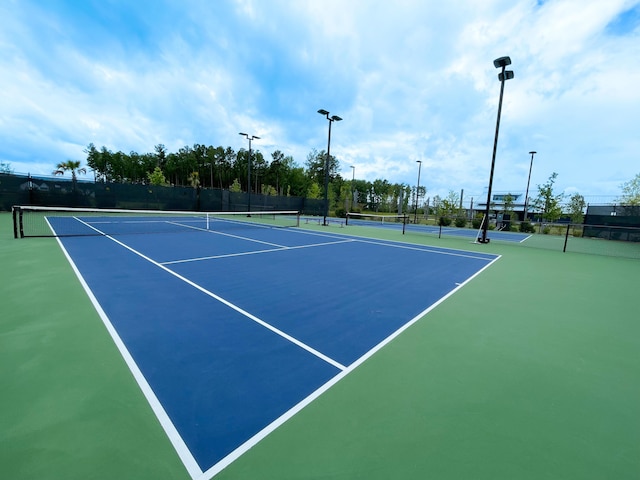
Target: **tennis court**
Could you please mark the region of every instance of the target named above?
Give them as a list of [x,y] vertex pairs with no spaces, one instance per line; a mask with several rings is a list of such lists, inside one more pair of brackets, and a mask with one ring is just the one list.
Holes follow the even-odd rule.
[[[637,322],[628,301],[629,285],[595,284],[588,275],[612,267],[621,279],[633,277],[628,261],[527,251],[528,259],[514,246],[476,246],[464,240],[435,244],[436,239],[386,232],[375,238],[357,236],[357,230],[321,227],[281,228],[236,225],[225,231],[189,227],[189,233],[121,234],[64,237],[59,240],[95,305],[89,304],[53,239],[3,240],[1,253],[14,281],[3,297],[3,312],[10,312],[2,336],[13,341],[3,354],[18,371],[3,373],[10,386],[4,405],[18,413],[3,432],[4,462],[13,478],[189,478],[425,478],[602,478],[616,472],[616,478],[633,478],[638,468],[638,368],[633,356],[637,346]],[[104,219],[78,217],[87,229],[106,231]],[[519,264],[528,271],[526,281],[512,275]],[[48,292],[44,314],[37,292]],[[598,295],[609,303],[605,319]],[[546,281],[545,268],[556,273]]]
[[[366,227],[373,227],[394,230],[400,230],[431,235],[460,237],[474,241],[480,236],[480,232],[474,229],[451,227],[441,227],[437,225],[432,225],[417,223],[411,223],[411,215],[388,215],[366,214],[358,214],[350,213],[351,218],[347,220],[348,225]],[[490,239],[494,241],[510,242],[521,243],[529,239],[531,235],[523,233],[497,230],[490,230],[489,235]]]

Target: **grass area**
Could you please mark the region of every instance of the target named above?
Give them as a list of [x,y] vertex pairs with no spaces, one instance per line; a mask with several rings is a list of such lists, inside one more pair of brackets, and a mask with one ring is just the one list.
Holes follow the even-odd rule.
[[[392,230],[307,224],[303,228],[501,254],[501,259],[218,475],[215,479],[440,479],[636,479],[640,477],[640,366],[637,360],[640,332],[636,305],[638,261],[494,243],[479,245],[462,238],[429,236],[410,232],[403,236]],[[7,479],[92,478],[185,479],[189,478],[54,239],[13,240],[9,214],[0,214],[0,260],[4,270],[0,300],[0,372],[2,380],[0,446],[0,464]]]

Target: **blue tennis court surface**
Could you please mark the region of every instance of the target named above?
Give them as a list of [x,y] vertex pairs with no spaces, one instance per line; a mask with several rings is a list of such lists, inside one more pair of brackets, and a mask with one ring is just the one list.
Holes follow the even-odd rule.
[[[186,467],[193,478],[213,476],[276,427],[332,385],[397,334],[495,260],[495,255],[357,238],[293,228],[252,228],[227,231],[189,230],[185,233],[132,234],[61,238],[60,241],[119,348]],[[78,220],[100,230],[96,219]]]

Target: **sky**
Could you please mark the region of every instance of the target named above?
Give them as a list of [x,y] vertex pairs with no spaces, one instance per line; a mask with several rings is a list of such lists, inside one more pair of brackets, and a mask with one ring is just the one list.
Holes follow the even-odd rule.
[[621,195],[621,185],[640,172],[640,0],[228,0],[0,0],[0,160],[16,173],[51,174],[58,162],[87,159],[84,151],[89,143],[115,151],[146,153],[163,143],[170,152],[196,144],[248,149],[247,140],[239,132],[261,137],[251,144],[268,159],[278,149],[303,167],[309,152],[327,150],[328,120],[316,112],[322,108],[344,119],[331,126],[331,153],[340,161],[340,173],[345,179],[382,180],[415,186],[418,175],[429,196],[464,192],[465,199],[487,193],[501,86],[493,60],[509,55],[514,78],[505,82],[493,183],[493,192],[524,192],[531,166],[531,193],[556,171],[555,191],[592,197]]

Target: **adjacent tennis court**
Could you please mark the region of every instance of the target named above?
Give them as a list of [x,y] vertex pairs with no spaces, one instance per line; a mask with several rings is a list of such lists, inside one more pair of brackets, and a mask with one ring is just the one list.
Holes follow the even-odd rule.
[[[2,378],[6,380],[0,458],[11,478],[259,478],[276,479],[425,478],[635,478],[639,469],[637,325],[632,298],[637,265],[624,259],[524,249],[513,243],[478,245],[464,239],[433,237],[384,229],[374,239],[370,229],[311,226],[289,228],[297,219],[176,217],[113,219],[83,213],[56,219],[47,214],[33,219],[69,235],[58,239],[9,240],[7,227],[0,252],[8,279],[2,299]],[[89,294],[79,291],[68,262],[60,256],[61,244]]]
[[[431,225],[420,223],[411,223],[412,215],[388,215],[348,213],[346,223],[353,226],[374,227],[406,232],[421,233],[430,235],[462,237],[474,241],[480,236],[480,232],[473,229],[449,227],[443,227],[436,225]],[[489,233],[489,238],[494,241],[522,243],[531,237],[531,235],[517,232],[512,232],[497,230],[491,230]]]

